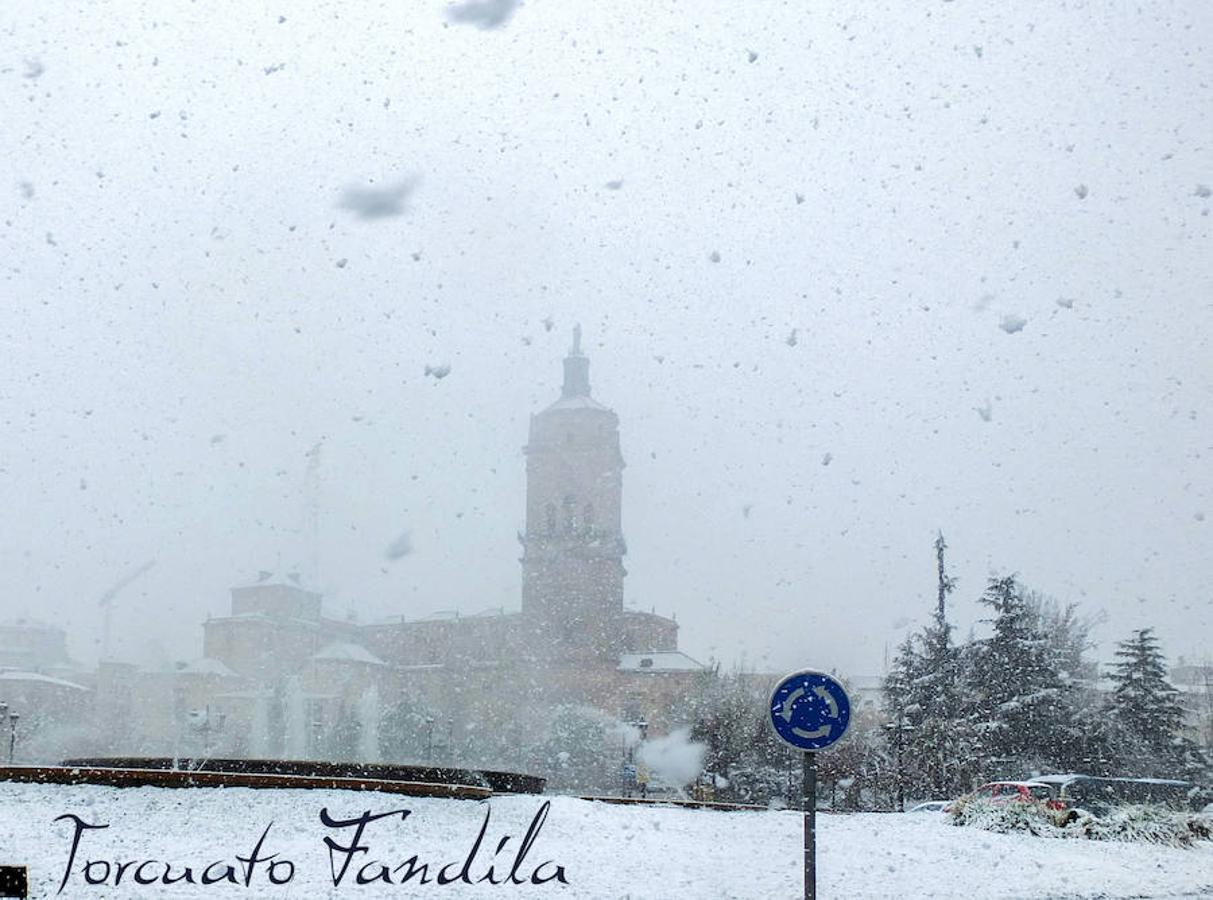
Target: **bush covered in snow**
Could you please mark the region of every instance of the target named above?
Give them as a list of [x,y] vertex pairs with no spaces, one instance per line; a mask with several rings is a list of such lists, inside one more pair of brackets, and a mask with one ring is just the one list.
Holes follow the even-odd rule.
[[1157,806],[1127,806],[1113,810],[1104,816],[1080,815],[1066,831],[1094,840],[1112,840],[1142,842],[1172,846],[1187,846],[1198,840],[1213,840],[1213,818],[1202,814],[1178,812]]
[[952,824],[970,826],[1001,833],[1023,832],[1042,837],[1139,842],[1186,848],[1198,840],[1213,840],[1213,818],[1205,814],[1179,812],[1158,806],[1141,805],[1120,807],[1100,817],[1086,812],[1054,811],[1039,803],[1013,802],[998,803],[982,800],[961,800],[952,809]]
[[1055,812],[1042,804],[1023,802],[994,802],[987,800],[974,799],[957,801],[952,810],[953,824],[972,826],[999,833],[1026,832],[1038,836],[1061,837],[1065,836]]

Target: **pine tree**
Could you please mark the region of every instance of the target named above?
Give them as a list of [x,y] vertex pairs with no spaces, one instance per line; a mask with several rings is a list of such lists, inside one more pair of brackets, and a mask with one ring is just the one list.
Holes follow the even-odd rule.
[[907,637],[896,654],[884,680],[883,690],[888,741],[893,768],[894,802],[897,809],[904,810],[906,796],[918,796],[921,789],[922,776],[908,747],[910,734],[921,724],[922,708],[912,697],[912,687],[920,672],[922,661],[917,651],[913,637]]
[[962,750],[967,737],[961,700],[960,653],[952,641],[952,628],[947,618],[946,602],[957,583],[947,573],[945,563],[946,542],[940,532],[934,545],[937,563],[937,602],[934,617],[923,633],[919,672],[910,685],[911,704],[922,708],[921,721],[913,733],[910,748],[918,759],[929,794],[933,797],[948,797],[963,789],[964,774],[961,770]]
[[970,720],[978,738],[980,768],[986,777],[1003,777],[1017,773],[1054,769],[1067,735],[1073,732],[1073,705],[1056,667],[1046,636],[1040,630],[1014,574],[991,579],[980,601],[994,610],[993,634],[973,646],[968,674],[972,694]]
[[1054,760],[1060,769],[1096,775],[1110,775],[1114,767],[1107,719],[1098,687],[1099,665],[1087,655],[1092,648],[1091,631],[1105,619],[1103,614],[1090,615],[1080,614],[1077,603],[1063,604],[1037,591],[1026,591],[1025,598],[1029,614],[1037,631],[1044,636],[1051,663],[1065,689],[1058,702],[1066,706],[1057,718],[1059,727]]
[[946,543],[941,532],[934,543],[937,565],[937,601],[931,622],[921,633],[907,640],[900,648],[886,683],[886,699],[891,721],[890,740],[900,775],[899,782],[912,797],[950,797],[967,790],[972,774],[965,765],[970,756],[971,736],[965,720],[965,705],[962,700],[961,652],[952,640],[952,628],[947,617],[947,598],[955,590],[955,580],[947,574],[945,562]]
[[1115,686],[1109,699],[1108,712],[1115,728],[1117,757],[1128,772],[1155,774],[1174,774],[1174,767],[1180,764],[1183,753],[1179,740],[1184,718],[1178,690],[1168,682],[1165,658],[1150,628],[1136,630],[1130,638],[1118,644],[1114,655],[1118,658],[1109,675]]

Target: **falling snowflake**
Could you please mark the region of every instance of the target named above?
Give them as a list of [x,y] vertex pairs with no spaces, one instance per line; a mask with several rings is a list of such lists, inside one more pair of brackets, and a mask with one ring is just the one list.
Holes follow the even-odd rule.
[[344,189],[338,207],[352,211],[357,218],[367,221],[399,216],[405,213],[407,200],[417,186],[417,179],[410,178],[392,184],[376,187],[351,186]]
[[1012,334],[1022,331],[1027,323],[1026,319],[1016,314],[1008,314],[1003,316],[999,326],[1005,333]]
[[398,536],[385,550],[385,556],[390,560],[397,560],[411,553],[413,549],[409,532],[405,531]]
[[446,15],[450,22],[458,24],[469,24],[481,30],[491,30],[504,26],[513,14],[518,4],[518,0],[466,0],[449,8]]

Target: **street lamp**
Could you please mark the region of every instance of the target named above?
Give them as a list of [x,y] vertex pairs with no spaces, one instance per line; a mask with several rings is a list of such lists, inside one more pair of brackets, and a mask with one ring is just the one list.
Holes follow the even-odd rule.
[[15,742],[17,722],[20,716],[15,712],[9,712],[10,730],[9,764],[12,765],[14,761]]
[[[204,718],[198,730],[201,732],[203,740],[203,753],[204,759],[209,759],[212,752],[211,736],[213,731],[222,732],[226,714],[220,713],[217,717],[212,717],[211,708],[208,703],[205,708]],[[217,721],[212,725],[213,718]]]
[[896,721],[885,723],[884,728],[892,733],[894,741],[896,789],[896,796],[895,801],[899,810],[905,812],[905,794],[904,790],[905,774],[903,762],[904,744],[904,736],[906,732],[915,731],[914,727],[907,722],[904,711],[898,711]]

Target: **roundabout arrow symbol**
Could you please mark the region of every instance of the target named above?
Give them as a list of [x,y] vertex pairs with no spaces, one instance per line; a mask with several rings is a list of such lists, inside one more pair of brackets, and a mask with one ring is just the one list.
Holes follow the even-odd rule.
[[822,700],[826,703],[829,708],[829,717],[835,719],[839,718],[839,706],[836,700],[830,691],[823,686],[819,685],[813,687],[813,692]]
[[792,709],[795,701],[805,694],[805,687],[798,687],[787,696],[784,700],[780,711],[780,715],[785,722],[790,722],[793,715]]
[[790,730],[795,734],[806,739],[816,739],[827,736],[832,732],[832,725],[826,724],[812,730],[806,730],[794,727]]

